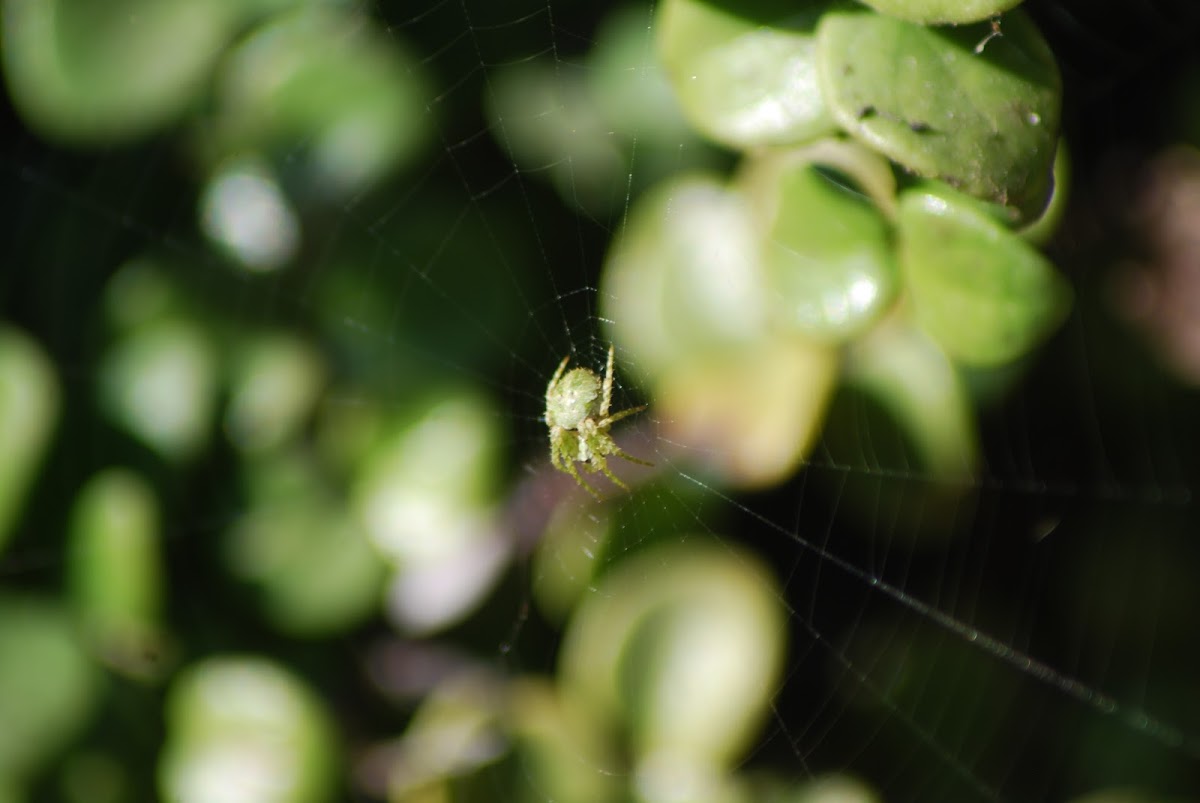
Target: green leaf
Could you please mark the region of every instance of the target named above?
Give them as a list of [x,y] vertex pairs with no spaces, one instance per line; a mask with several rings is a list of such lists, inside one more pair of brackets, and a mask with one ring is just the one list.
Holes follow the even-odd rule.
[[39,467],[58,417],[59,403],[59,388],[50,361],[35,342],[19,331],[0,325],[0,549],[4,545],[25,499],[27,491]]
[[894,298],[896,283],[888,227],[875,205],[840,173],[807,161],[774,160],[773,174],[757,183],[768,185],[766,241],[763,250],[764,271],[773,321],[783,329],[827,341],[843,340],[867,328]]
[[27,597],[2,596],[0,600],[0,713],[0,778],[20,778],[37,769],[80,730],[90,715],[100,688],[100,677],[77,638],[71,619],[54,603]]
[[[213,95],[211,125],[192,141],[206,160],[213,165],[257,151],[274,150],[292,178],[303,178],[321,193],[357,193],[418,152],[431,134],[428,88],[419,64],[408,54],[399,38],[388,35],[358,14],[325,6],[309,6],[271,18],[269,22],[255,29],[224,58]],[[296,142],[306,143],[298,152]]]
[[[752,556],[728,546],[677,536],[678,542],[653,546],[625,560],[603,577],[596,593],[587,594],[570,621],[559,660],[563,695],[580,705],[580,712],[600,724],[623,722],[629,732],[631,752],[640,760],[668,754],[682,767],[694,762],[712,769],[732,765],[753,741],[769,709],[773,686],[777,683],[785,648],[779,592],[772,573]],[[688,703],[705,699],[705,706]]]
[[164,648],[161,617],[163,590],[160,513],[154,491],[143,477],[127,469],[108,469],[93,477],[76,498],[72,511],[70,548],[68,552],[71,595],[86,635],[108,665],[130,676],[151,677],[162,668],[161,655]]
[[1023,0],[859,0],[864,4],[884,14],[922,24],[958,24],[976,22],[996,16],[1019,5]]
[[137,328],[114,344],[104,356],[100,370],[101,403],[109,417],[167,458],[178,460],[190,458],[207,445],[217,396],[218,356],[207,332],[199,326],[183,318],[159,320]]
[[749,199],[710,174],[684,174],[661,184],[640,198],[631,210],[624,230],[611,248],[600,281],[601,316],[612,320],[611,337],[619,350],[628,354],[623,366],[643,383],[652,382],[681,361],[712,350],[746,346],[764,335],[767,303],[762,278],[758,238]]
[[226,558],[234,573],[255,584],[266,616],[282,633],[310,637],[343,631],[362,621],[377,608],[386,569],[362,532],[327,485],[321,471],[305,450],[279,450],[249,465],[243,473],[248,507],[226,534]]
[[822,98],[814,58],[815,44],[813,29],[823,3],[797,13],[794,3],[757,2],[752,15],[740,7],[736,12],[695,0],[666,0],[659,7],[657,36],[660,55],[687,118],[710,138],[737,149],[767,144],[791,144],[813,139],[835,129]]
[[4,71],[15,106],[27,123],[45,135],[72,142],[118,142],[141,136],[182,114],[204,88],[208,74],[238,22],[233,5],[202,0],[120,0],[116,2],[95,3],[66,0],[5,0],[0,6]]
[[917,323],[954,357],[967,364],[993,365],[1005,363],[1024,355],[1059,325],[1070,308],[1070,290],[1051,263],[1018,235],[998,224],[977,202],[943,186],[927,185],[902,193],[899,206],[900,259]]
[[188,668],[174,680],[166,703],[166,742],[159,756],[160,799],[182,801],[209,799],[218,790],[236,788],[249,799],[267,803],[312,803],[333,799],[335,741],[324,705],[311,689],[286,669],[266,659],[248,656],[211,657]]
[[1058,136],[1061,99],[1061,80],[1050,49],[1030,21],[1018,11],[1003,17],[1000,37],[987,25],[933,29],[863,10],[831,12],[824,16],[817,30],[817,58],[822,88],[832,115],[845,130],[917,175],[940,179],[973,196],[1011,207],[1013,218],[1027,221],[1037,217],[1046,205],[1052,186],[1051,174]]

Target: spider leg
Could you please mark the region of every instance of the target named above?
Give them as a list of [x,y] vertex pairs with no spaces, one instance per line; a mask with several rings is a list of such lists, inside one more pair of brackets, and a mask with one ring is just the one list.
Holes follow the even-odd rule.
[[591,467],[593,471],[597,471],[605,475],[611,482],[627,491],[630,491],[629,486],[615,475],[611,471],[607,466],[607,463],[602,455],[596,454],[592,456]]
[[610,426],[615,422],[629,416],[647,409],[647,405],[640,406],[628,409],[603,419],[596,424],[596,428],[602,430]]
[[611,343],[608,354],[606,371],[602,387],[602,404],[599,411],[601,417],[607,416],[611,401],[613,381],[614,359],[614,347]]
[[620,457],[625,460],[640,465],[650,467],[654,466],[653,463],[634,457],[617,448],[614,447],[614,449],[610,454]]
[[599,493],[581,477],[577,470],[574,462],[565,462],[564,466],[567,472],[576,480],[577,484],[585,490],[592,496],[599,501],[604,501]]

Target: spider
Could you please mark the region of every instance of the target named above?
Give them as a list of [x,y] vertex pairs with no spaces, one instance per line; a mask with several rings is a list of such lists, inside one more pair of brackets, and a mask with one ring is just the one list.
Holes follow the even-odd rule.
[[589,368],[575,368],[563,375],[571,355],[563,358],[547,387],[545,419],[550,431],[550,457],[554,467],[572,476],[578,484],[598,500],[602,497],[578,473],[576,462],[592,472],[602,473],[615,484],[629,491],[629,487],[610,471],[605,456],[614,455],[637,464],[648,466],[654,465],[628,455],[617,446],[609,433],[612,424],[645,409],[644,404],[609,416],[613,382],[614,350],[610,344],[605,375],[603,381]]

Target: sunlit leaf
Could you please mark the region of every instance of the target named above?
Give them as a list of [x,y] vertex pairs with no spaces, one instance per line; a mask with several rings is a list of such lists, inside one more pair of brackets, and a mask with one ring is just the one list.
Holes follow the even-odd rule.
[[870,325],[891,302],[896,292],[896,273],[891,252],[890,233],[884,219],[870,199],[838,173],[822,166],[799,159],[791,162],[777,160],[771,177],[759,179],[759,185],[770,184],[769,199],[760,205],[766,235],[763,249],[764,279],[771,305],[772,321],[781,330],[825,341],[841,340],[858,333]]
[[1050,196],[1052,167],[1059,131],[1061,84],[1053,54],[1032,23],[1018,11],[1002,18],[1003,34],[984,41],[993,32],[988,25],[930,28],[864,10],[829,11],[818,27],[818,62],[822,88],[834,118],[847,132],[919,176],[938,178],[976,197],[1008,206],[1023,221],[1039,216]]
[[180,803],[202,803],[227,797],[232,789],[238,791],[237,799],[268,803],[316,803],[330,799],[333,792],[334,748],[332,733],[324,708],[311,690],[289,672],[266,659],[247,657],[216,657],[191,666],[172,683],[166,707],[167,740],[160,757],[159,782],[162,798]]
[[1070,289],[1051,263],[1031,245],[992,218],[978,203],[942,186],[932,185],[912,189],[901,196],[899,218],[901,263],[916,320],[948,353],[967,364],[1003,364],[1024,355],[1059,325],[1070,308]]
[[741,349],[713,350],[674,365],[656,382],[655,414],[662,419],[663,432],[673,442],[684,444],[725,483],[747,488],[771,487],[792,475],[813,446],[822,426],[824,412],[836,381],[838,358],[834,348],[795,338],[768,339]]
[[111,346],[100,368],[101,400],[109,415],[148,445],[170,459],[186,459],[194,455],[210,437],[217,392],[217,353],[209,337],[198,325],[182,319],[165,319],[136,329]]
[[646,550],[605,575],[597,593],[587,596],[571,621],[562,653],[561,672],[566,688],[602,722],[623,722],[638,760],[648,769],[658,759],[670,756],[691,767],[724,767],[736,760],[751,741],[767,709],[783,656],[781,609],[774,580],[758,562],[725,544],[715,547],[683,541]]
[[818,82],[813,29],[822,5],[797,7],[795,3],[756,3],[747,8],[722,7],[699,0],[666,0],[658,5],[657,45],[673,87],[689,120],[713,140],[737,148],[808,141],[832,130],[834,125],[822,97]]
[[958,24],[976,22],[996,16],[1020,4],[1024,0],[859,0],[882,13],[923,24],[940,24],[949,23]]
[[766,329],[766,289],[763,285],[759,239],[748,198],[705,173],[681,176],[660,185],[638,201],[622,234],[609,253],[602,279],[600,297],[602,316],[612,320],[612,337],[619,350],[630,355],[624,367],[645,383],[685,357],[714,348],[745,344],[757,340]]

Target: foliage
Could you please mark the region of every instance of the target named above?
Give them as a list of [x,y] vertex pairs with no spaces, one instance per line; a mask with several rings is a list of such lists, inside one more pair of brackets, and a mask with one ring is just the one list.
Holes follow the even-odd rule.
[[[991,695],[979,715],[1002,719],[1014,682],[998,657],[943,644],[942,609],[931,607],[912,638],[893,639],[861,608],[836,654],[835,679],[789,678],[790,637],[829,642],[815,615],[819,567],[808,613],[792,606],[800,560],[789,575],[713,503],[788,486],[818,447],[860,438],[866,414],[885,417],[919,486],[885,491],[870,470],[848,477],[835,492],[850,517],[890,517],[902,539],[945,546],[981,482],[987,407],[1017,383],[1072,310],[1072,289],[1040,247],[1051,238],[1066,205],[1061,82],[1052,50],[1014,0],[823,2],[664,0],[607,14],[579,56],[529,57],[524,14],[500,27],[498,54],[483,48],[490,4],[433,4],[420,12],[329,0],[0,0],[0,51],[12,109],[24,127],[7,163],[23,202],[0,311],[0,799],[98,801],[226,799],[232,789],[263,803],[371,797],[393,801],[879,801],[873,786],[786,740],[791,773],[752,751],[779,713],[777,692],[828,681],[826,702],[857,726],[856,708],[970,731],[969,691]],[[546,459],[546,382],[562,352],[540,317],[550,309],[568,336],[599,319],[616,348],[615,371],[636,381],[650,405],[591,444],[646,465],[593,503]],[[758,517],[787,548],[845,568],[801,528]],[[861,739],[904,753],[891,728],[867,726]],[[934,659],[943,653],[971,668],[965,689]],[[1001,729],[973,734],[982,767]],[[574,357],[594,396],[600,367]],[[858,572],[870,592],[886,584],[872,566]],[[945,692],[950,715],[929,700],[924,681]],[[589,10],[543,3],[593,24]],[[590,319],[577,322],[573,305],[586,294]],[[556,16],[553,43],[574,41]],[[613,399],[617,416],[644,408]],[[1111,585],[1112,566],[1088,568]]]

